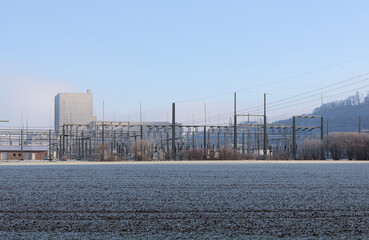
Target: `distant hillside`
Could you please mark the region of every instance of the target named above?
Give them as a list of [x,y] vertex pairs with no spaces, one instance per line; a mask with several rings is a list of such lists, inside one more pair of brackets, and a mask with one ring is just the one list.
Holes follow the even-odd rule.
[[[359,116],[361,116],[361,130],[369,130],[369,94],[364,97],[357,92],[356,94],[345,99],[324,104],[320,107],[316,108],[311,115],[318,115],[320,116],[323,112],[324,124],[324,131],[326,134],[327,123],[328,119],[329,132],[358,132],[359,123]],[[315,126],[320,124],[319,119],[312,119],[310,120],[299,120],[298,125],[311,126]],[[274,122],[276,123],[291,124],[291,119]]]

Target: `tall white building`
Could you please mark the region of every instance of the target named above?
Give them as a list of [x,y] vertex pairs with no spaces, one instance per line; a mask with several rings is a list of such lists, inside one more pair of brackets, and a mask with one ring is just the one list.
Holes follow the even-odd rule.
[[55,130],[61,130],[64,123],[65,124],[86,124],[93,121],[93,95],[90,90],[87,90],[87,93],[60,93],[55,96],[55,122],[54,126]]

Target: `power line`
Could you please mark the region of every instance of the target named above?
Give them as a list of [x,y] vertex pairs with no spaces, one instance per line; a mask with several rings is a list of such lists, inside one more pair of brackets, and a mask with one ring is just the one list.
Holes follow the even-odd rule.
[[[368,80],[369,78],[361,79],[357,81],[353,82],[322,92],[313,95],[302,97],[301,96],[307,95],[307,94],[315,92],[338,85],[349,82],[350,81],[355,80],[361,77],[365,76],[369,74],[369,72],[368,72],[349,78],[345,79],[335,83],[331,84],[303,93],[272,102],[268,104],[268,107],[278,105],[278,106],[287,104],[311,97],[339,89]],[[252,107],[244,109],[239,110],[236,112],[243,113],[247,113],[245,112],[251,113],[256,112],[258,108],[262,108],[264,106],[260,105],[258,106]],[[228,118],[233,116],[233,112],[227,112],[229,113],[220,114],[219,116],[222,119]],[[202,121],[205,119],[203,118],[199,118],[194,121],[197,122]],[[283,103],[283,102],[287,100],[291,100],[290,101]],[[213,119],[218,116],[214,116],[211,118]],[[299,99],[293,99],[296,98],[299,97]]]
[[361,59],[369,56],[369,53],[367,54],[356,57],[340,62],[320,68],[310,71],[299,74],[284,78],[274,81],[258,85],[251,87],[240,89],[230,92],[222,93],[220,94],[207,96],[184,100],[177,101],[174,103],[179,103],[197,101],[212,98],[233,94],[235,92],[241,92],[250,90],[258,88],[275,84],[286,81],[305,76],[315,73],[319,72],[336,67],[342,65]]

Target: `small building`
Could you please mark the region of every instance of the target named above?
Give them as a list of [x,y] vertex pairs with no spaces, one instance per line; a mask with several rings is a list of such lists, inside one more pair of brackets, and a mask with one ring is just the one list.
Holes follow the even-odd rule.
[[43,160],[47,157],[48,153],[48,147],[46,146],[23,146],[23,150],[21,146],[0,146],[0,160]]

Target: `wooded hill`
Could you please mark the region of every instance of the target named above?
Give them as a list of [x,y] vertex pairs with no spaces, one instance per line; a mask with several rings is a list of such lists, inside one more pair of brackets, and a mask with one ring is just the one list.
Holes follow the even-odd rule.
[[[358,132],[359,128],[359,115],[361,118],[361,130],[369,130],[369,93],[365,96],[360,95],[358,92],[356,94],[345,99],[324,104],[321,106],[316,108],[312,113],[307,115],[319,115],[323,114],[324,124],[324,129],[325,135],[327,130],[327,119],[329,132]],[[295,124],[298,126],[320,126],[320,119],[307,119],[305,120],[300,120]],[[291,124],[291,118],[289,119],[274,122],[289,125]]]

